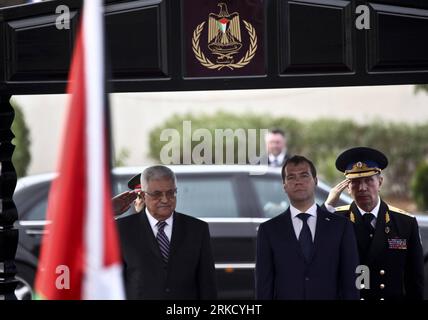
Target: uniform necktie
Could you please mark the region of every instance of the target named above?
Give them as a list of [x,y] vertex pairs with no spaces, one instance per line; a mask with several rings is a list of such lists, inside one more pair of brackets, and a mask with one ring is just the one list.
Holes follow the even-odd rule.
[[371,235],[374,233],[375,229],[371,223],[374,218],[375,218],[373,214],[371,213],[366,213],[363,215],[363,219],[366,226]]
[[156,225],[158,229],[158,232],[156,238],[158,242],[161,254],[164,261],[166,263],[168,262],[169,250],[169,240],[164,231],[164,227],[168,224],[164,221],[159,221]]
[[313,251],[313,244],[312,235],[308,224],[307,221],[310,216],[310,214],[306,213],[300,213],[296,216],[302,220],[303,224],[299,237],[299,241],[301,246],[302,252],[307,262],[311,259]]

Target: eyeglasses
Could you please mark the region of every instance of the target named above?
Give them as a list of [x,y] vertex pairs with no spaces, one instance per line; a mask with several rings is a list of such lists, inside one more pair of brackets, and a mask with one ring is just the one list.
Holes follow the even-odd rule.
[[165,192],[157,191],[156,191],[152,193],[145,191],[143,192],[153,198],[155,200],[159,200],[163,198],[163,196],[164,194],[168,201],[169,200],[175,199],[175,198],[177,194],[177,189],[172,189],[174,190],[169,190]]

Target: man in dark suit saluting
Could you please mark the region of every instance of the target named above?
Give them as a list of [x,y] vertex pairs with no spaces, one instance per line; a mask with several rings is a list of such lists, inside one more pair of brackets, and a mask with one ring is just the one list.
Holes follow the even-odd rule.
[[284,189],[290,199],[291,205],[284,213],[260,225],[257,238],[256,281],[256,299],[296,299],[300,300],[337,299],[359,299],[359,293],[355,283],[356,277],[355,273],[358,262],[357,246],[351,223],[345,218],[322,209],[315,204],[315,189],[317,184],[316,169],[311,161],[301,156],[294,156],[287,160],[282,169],[282,176]]
[[127,299],[216,299],[215,268],[210,243],[210,237],[207,223],[195,218],[176,212],[176,176],[168,167],[158,165],[145,169],[141,175],[141,200],[145,204],[140,212],[117,219],[121,243],[121,247],[124,264],[124,271]]

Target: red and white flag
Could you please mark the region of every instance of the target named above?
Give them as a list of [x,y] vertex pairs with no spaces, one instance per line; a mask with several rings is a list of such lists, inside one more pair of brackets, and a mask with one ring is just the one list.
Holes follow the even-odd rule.
[[124,299],[124,290],[118,239],[111,202],[108,133],[106,122],[106,111],[103,38],[103,0],[84,0],[83,18],[74,51],[70,72],[67,92],[71,94],[69,114],[62,146],[58,178],[53,182],[49,196],[47,217],[52,223],[47,226],[47,233],[43,239],[36,281],[36,298],[43,299]]

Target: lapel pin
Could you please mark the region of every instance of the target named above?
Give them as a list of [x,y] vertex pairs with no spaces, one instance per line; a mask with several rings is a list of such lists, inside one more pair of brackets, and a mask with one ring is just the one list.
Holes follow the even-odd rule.
[[326,221],[330,221],[330,218],[326,217],[325,219]]
[[390,231],[390,228],[388,227],[389,226],[385,227],[385,232],[387,235]]

